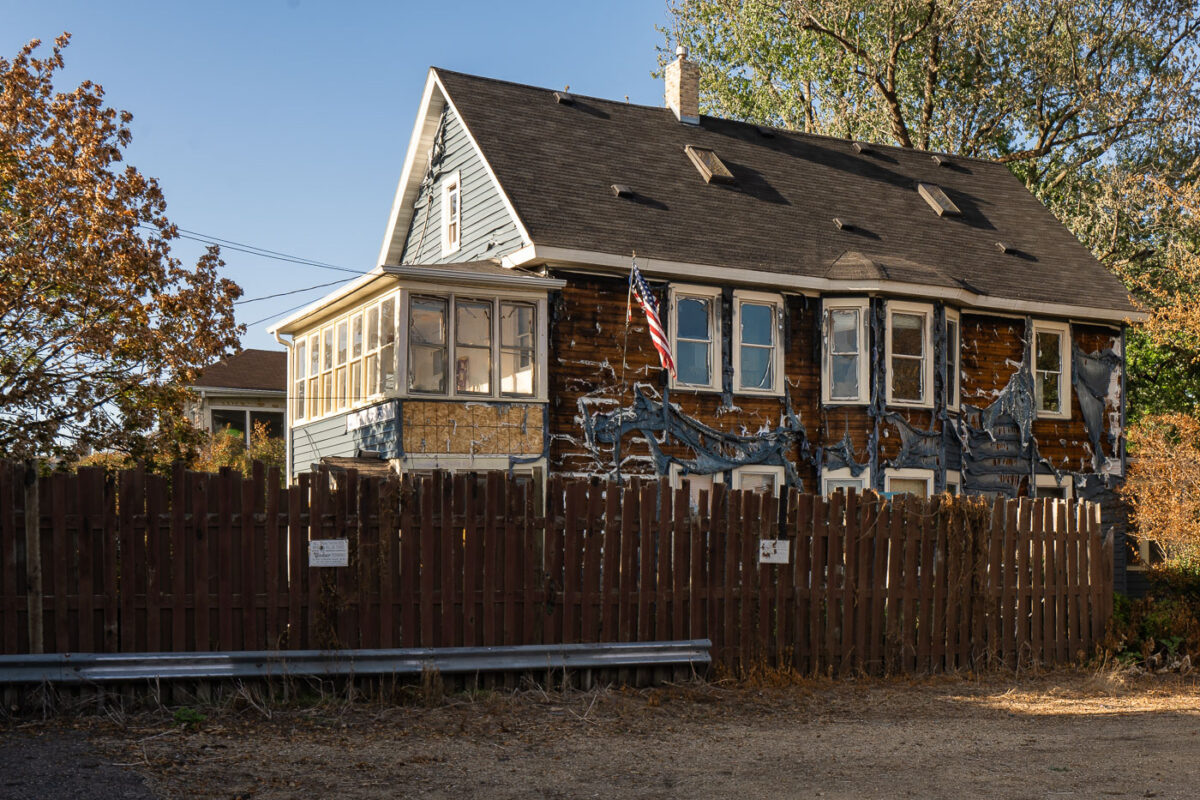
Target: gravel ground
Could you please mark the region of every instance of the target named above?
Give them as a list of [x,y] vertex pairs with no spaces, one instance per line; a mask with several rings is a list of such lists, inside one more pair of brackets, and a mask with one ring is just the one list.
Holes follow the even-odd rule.
[[39,724],[32,730],[3,730],[0,734],[0,800],[89,800],[94,797],[109,800],[154,800],[155,796],[149,789],[141,776],[126,767],[115,766],[86,740],[84,733],[56,725],[48,726]]
[[[128,717],[117,725],[110,716],[50,721],[1,734],[0,769],[7,782],[11,764],[41,751],[79,777],[85,794],[35,787],[2,797],[313,798],[603,798],[814,797],[841,798],[1195,798],[1200,792],[1200,693],[1195,678],[1126,678],[1057,672],[1041,677],[819,682],[763,687],[698,684],[648,690],[604,689],[589,692],[547,693],[540,690],[453,697],[438,706],[323,703],[312,708],[263,711],[252,707],[206,710],[207,718],[194,728],[180,727],[167,711]],[[113,764],[132,764],[153,794],[118,794],[138,790],[137,779]],[[92,750],[88,750],[76,729],[86,729]]]

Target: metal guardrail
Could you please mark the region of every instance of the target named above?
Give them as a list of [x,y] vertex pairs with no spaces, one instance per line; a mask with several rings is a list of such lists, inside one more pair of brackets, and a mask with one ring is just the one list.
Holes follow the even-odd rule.
[[80,653],[0,655],[0,683],[49,683],[81,684],[149,680],[299,677],[333,677],[383,675],[418,675],[427,669],[446,674],[465,674],[490,672],[688,665],[695,667],[711,664],[709,639],[683,641],[481,647],[319,651],[263,651],[191,653],[142,653],[112,654]]

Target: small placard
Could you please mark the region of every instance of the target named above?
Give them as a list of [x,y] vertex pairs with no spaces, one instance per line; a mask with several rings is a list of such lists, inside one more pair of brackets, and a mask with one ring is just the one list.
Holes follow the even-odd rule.
[[760,540],[759,557],[759,564],[785,564],[789,563],[790,557],[790,542],[787,540],[765,540]]
[[349,554],[348,539],[327,539],[325,540],[310,540],[309,545],[309,567],[348,567]]

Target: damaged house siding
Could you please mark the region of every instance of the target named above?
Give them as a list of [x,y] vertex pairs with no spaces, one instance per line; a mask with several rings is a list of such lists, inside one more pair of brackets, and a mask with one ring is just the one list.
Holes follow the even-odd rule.
[[[402,260],[403,264],[427,264],[465,262],[502,256],[522,246],[521,236],[482,160],[468,138],[464,127],[448,105],[443,112],[429,161],[419,191],[405,241]],[[441,182],[456,173],[461,181],[461,246],[456,252],[442,256]]]

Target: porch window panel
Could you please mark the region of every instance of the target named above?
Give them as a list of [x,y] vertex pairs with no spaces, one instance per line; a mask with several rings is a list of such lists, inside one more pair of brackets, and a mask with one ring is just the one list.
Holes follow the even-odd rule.
[[396,300],[393,296],[380,303],[380,336],[381,348],[379,362],[381,392],[387,392],[395,389],[397,384],[396,377],[396,355],[395,351],[396,329]]
[[492,319],[493,307],[491,302],[469,301],[456,301],[455,309],[455,391],[459,393],[488,395],[492,393],[491,383],[492,369]]
[[535,307],[527,303],[500,302],[500,390],[503,395],[522,396],[534,395],[536,389],[535,371],[536,355],[536,322]]
[[[415,392],[446,393],[447,338],[446,331],[447,304],[445,300],[434,298],[412,298],[410,306],[409,339],[409,390]],[[381,359],[385,359],[392,348],[390,344],[381,350]],[[387,366],[381,369],[386,372]]]

